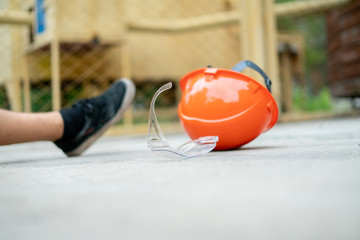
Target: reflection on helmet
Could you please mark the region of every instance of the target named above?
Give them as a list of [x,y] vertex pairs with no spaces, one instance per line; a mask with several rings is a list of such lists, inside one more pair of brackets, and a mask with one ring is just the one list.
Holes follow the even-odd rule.
[[[202,136],[218,136],[219,140],[216,146],[215,150],[224,150],[237,148],[251,141],[264,132],[274,126],[278,118],[278,109],[275,101],[270,92],[270,79],[266,78],[268,89],[263,86],[255,80],[239,72],[231,70],[212,68],[203,68],[191,72],[183,77],[180,81],[180,85],[182,92],[182,97],[178,107],[178,114],[185,130],[193,140]],[[257,67],[254,63],[250,62],[252,65]]]

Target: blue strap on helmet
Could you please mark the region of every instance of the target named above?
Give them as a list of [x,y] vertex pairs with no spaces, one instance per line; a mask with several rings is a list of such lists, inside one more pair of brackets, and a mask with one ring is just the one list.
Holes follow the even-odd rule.
[[271,86],[272,84],[270,79],[266,74],[259,66],[252,62],[248,60],[246,60],[239,62],[237,65],[232,68],[232,70],[239,72],[242,72],[245,68],[249,67],[256,71],[260,74],[261,74],[265,81],[266,88],[268,89],[271,94]]

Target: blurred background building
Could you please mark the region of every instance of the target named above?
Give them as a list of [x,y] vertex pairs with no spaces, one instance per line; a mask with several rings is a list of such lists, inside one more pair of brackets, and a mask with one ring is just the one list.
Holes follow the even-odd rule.
[[[188,0],[70,0],[0,0],[0,108],[31,112],[49,111],[71,106],[77,99],[96,95],[102,92],[118,77],[127,77],[133,79],[137,87],[136,99],[133,106],[121,124],[128,126],[147,122],[147,112],[151,98],[158,87],[169,81],[175,82],[174,90],[159,97],[158,108],[160,120],[177,121],[176,109],[181,93],[177,83],[182,76],[193,70],[211,65],[218,68],[231,68],[238,62],[245,59],[252,60],[263,68],[273,81],[273,93],[284,115],[291,113],[305,113],[311,111],[349,111],[349,103],[337,104],[339,98],[352,99],[353,107],[358,107],[357,100],[360,95],[360,0],[340,0],[200,0],[196,1]],[[261,81],[255,73],[248,71],[246,73]]]

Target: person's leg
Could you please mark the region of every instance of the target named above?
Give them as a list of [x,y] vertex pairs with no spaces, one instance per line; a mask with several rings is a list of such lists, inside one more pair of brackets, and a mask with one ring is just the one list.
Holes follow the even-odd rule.
[[75,156],[79,155],[84,151],[112,125],[120,120],[126,109],[130,106],[135,94],[135,86],[129,79],[120,79],[113,84],[104,94],[94,98],[81,100],[76,103],[69,109],[63,109],[59,112],[39,113],[19,113],[3,110],[0,113],[0,145],[45,140],[53,141],[67,156]]
[[46,140],[51,141],[55,141],[61,138],[63,134],[64,125],[63,124],[63,120],[59,112],[37,113],[25,113],[15,112],[4,110],[0,110],[0,145],[4,145],[17,143]]

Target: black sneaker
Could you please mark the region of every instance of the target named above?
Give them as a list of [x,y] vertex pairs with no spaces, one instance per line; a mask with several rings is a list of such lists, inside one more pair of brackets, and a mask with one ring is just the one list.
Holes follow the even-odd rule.
[[135,94],[135,87],[132,81],[124,78],[117,81],[103,94],[97,97],[89,99],[81,100],[75,103],[73,107],[80,109],[83,113],[85,117],[85,123],[81,131],[72,139],[55,141],[55,144],[68,156],[77,156],[81,154],[112,125],[120,120],[126,110],[130,106]]

